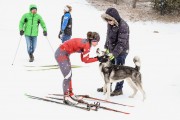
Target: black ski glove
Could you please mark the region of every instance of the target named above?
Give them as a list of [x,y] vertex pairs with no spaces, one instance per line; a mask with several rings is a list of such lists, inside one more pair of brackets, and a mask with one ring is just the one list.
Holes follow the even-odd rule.
[[47,31],[43,31],[43,35],[46,36],[47,36]]
[[63,32],[61,30],[58,35],[58,38],[61,39],[62,39],[62,36]]
[[97,56],[98,61],[101,62],[107,62],[108,60],[109,59],[103,56],[99,57]]
[[61,31],[60,31],[59,35],[60,33],[60,35],[64,33]]
[[24,33],[24,31],[22,29],[20,32],[21,37]]

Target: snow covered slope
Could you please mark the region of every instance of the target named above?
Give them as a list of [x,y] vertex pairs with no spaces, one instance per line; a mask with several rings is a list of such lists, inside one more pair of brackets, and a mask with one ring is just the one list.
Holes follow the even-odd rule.
[[[27,71],[34,68],[26,67],[27,66],[36,66],[56,64],[54,57],[54,52],[51,48],[50,43],[55,51],[61,42],[58,38],[59,29],[61,16],[63,15],[63,9],[66,4],[70,4],[73,9],[72,13],[73,21],[73,37],[80,37],[85,38],[87,31],[98,31],[102,39],[97,47],[103,48],[106,35],[106,23],[102,20],[100,16],[104,11],[98,11],[84,0],[59,0],[49,1],[51,0],[41,1],[33,0],[23,1],[1,0],[0,15],[1,13],[0,26],[0,38],[1,42],[0,47],[0,68],[1,73],[0,78],[0,119],[5,120],[17,119],[20,120],[58,120],[63,119],[70,120],[74,119],[85,120],[103,119],[108,120],[112,119],[131,120],[152,120],[156,119],[161,120],[179,120],[180,96],[180,84],[179,77],[180,55],[179,38],[180,24],[168,24],[152,22],[138,22],[136,23],[128,22],[130,29],[130,52],[126,60],[126,65],[134,66],[132,59],[136,55],[140,56],[142,63],[142,67],[141,71],[143,76],[143,86],[147,95],[147,99],[142,103],[142,96],[139,92],[133,99],[128,98],[132,91],[130,87],[125,82],[123,90],[124,95],[110,98],[111,101],[133,105],[136,107],[131,108],[104,103],[100,103],[103,105],[132,113],[129,115],[125,115],[117,113],[101,110],[97,112],[91,111],[89,112],[56,104],[30,99],[23,95],[26,93],[39,96],[45,96],[50,93],[62,93],[62,85],[63,77],[59,69],[40,71]],[[35,53],[35,60],[32,64],[28,62],[28,56],[26,50],[26,45],[24,35],[22,38],[13,67],[12,64],[11,66],[20,38],[18,27],[21,16],[25,13],[29,11],[29,5],[33,3],[37,5],[38,9],[38,13],[42,16],[47,26],[48,34],[48,41],[42,34],[42,28],[39,29],[39,33],[37,47]],[[80,54],[75,54],[71,55],[71,65],[80,65],[85,67],[77,68],[73,68],[73,83],[74,93],[79,94],[88,94],[92,96],[104,99],[106,97],[101,93],[96,92],[96,88],[103,86],[103,81],[98,70],[98,62],[95,63],[85,64],[80,61]],[[91,56],[95,56],[94,51],[95,53],[96,48],[92,48]]]

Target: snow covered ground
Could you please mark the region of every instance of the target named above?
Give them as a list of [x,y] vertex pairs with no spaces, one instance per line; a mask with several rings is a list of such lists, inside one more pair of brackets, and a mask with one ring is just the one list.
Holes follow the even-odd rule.
[[[58,120],[63,119],[70,120],[75,119],[84,120],[103,119],[108,120],[112,119],[131,120],[179,120],[180,96],[180,84],[179,77],[180,55],[179,38],[180,24],[167,24],[155,22],[135,22],[137,23],[128,22],[130,29],[130,52],[126,60],[126,65],[134,66],[132,59],[136,55],[140,56],[142,63],[141,71],[143,76],[143,86],[147,95],[147,99],[142,103],[142,96],[139,92],[133,99],[128,98],[132,91],[130,87],[125,82],[124,87],[124,95],[116,97],[110,97],[111,101],[127,104],[136,106],[133,108],[124,107],[116,105],[111,105],[107,103],[101,103],[102,105],[129,112],[132,114],[128,115],[106,111],[101,109],[97,112],[91,111],[89,112],[66,106],[30,99],[23,95],[26,93],[39,96],[45,96],[51,93],[62,93],[62,82],[63,78],[59,69],[42,71],[27,71],[36,68],[25,67],[28,66],[36,66],[56,64],[54,57],[54,52],[61,42],[57,37],[59,31],[60,19],[63,13],[63,7],[67,4],[72,5],[73,29],[73,37],[80,37],[85,38],[87,31],[97,31],[101,36],[101,40],[98,47],[103,48],[106,34],[106,23],[102,20],[100,16],[104,11],[98,11],[84,0],[54,0],[53,2],[49,0],[43,1],[30,0],[26,1],[1,0],[0,15],[1,13],[0,26],[0,38],[1,42],[0,47],[0,68],[1,73],[0,80],[0,120],[7,120],[15,119],[20,120]],[[20,18],[24,13],[29,11],[29,6],[32,2],[38,6],[38,13],[43,17],[48,29],[48,40],[42,34],[42,30],[40,27],[37,46],[35,53],[35,60],[32,64],[28,62],[28,56],[26,50],[26,45],[24,36],[23,36],[13,65],[12,65],[15,53],[17,49],[20,38],[18,27]],[[82,65],[82,68],[73,68],[73,83],[74,93],[79,94],[88,94],[91,96],[104,99],[106,97],[101,93],[96,92],[96,88],[103,86],[103,81],[98,70],[98,62],[95,63],[85,64],[80,61],[80,54],[74,54],[70,56],[72,65]],[[90,54],[94,57],[96,48],[92,48],[92,53]],[[50,45],[52,45],[53,50],[52,50]]]

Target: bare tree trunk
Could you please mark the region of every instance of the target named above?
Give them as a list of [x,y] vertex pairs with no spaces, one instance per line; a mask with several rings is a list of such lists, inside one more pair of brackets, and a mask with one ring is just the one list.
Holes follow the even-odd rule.
[[136,8],[136,4],[138,0],[133,0],[133,8]]

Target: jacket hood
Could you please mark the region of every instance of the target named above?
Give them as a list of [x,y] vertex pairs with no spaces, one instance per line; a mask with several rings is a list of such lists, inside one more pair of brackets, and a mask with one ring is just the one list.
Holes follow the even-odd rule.
[[35,4],[31,4],[29,7],[29,11],[31,11],[31,8],[36,8],[37,10],[37,6]]
[[100,16],[105,20],[105,19],[109,19],[115,22],[116,26],[118,26],[119,22],[120,24],[121,18],[118,12],[115,8],[108,8],[105,13]]

